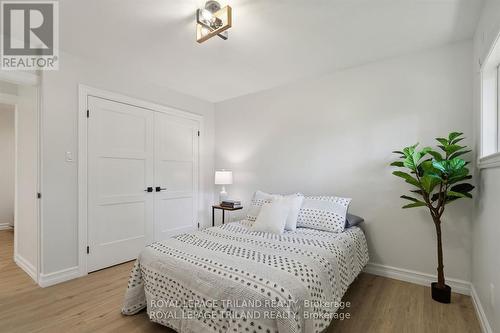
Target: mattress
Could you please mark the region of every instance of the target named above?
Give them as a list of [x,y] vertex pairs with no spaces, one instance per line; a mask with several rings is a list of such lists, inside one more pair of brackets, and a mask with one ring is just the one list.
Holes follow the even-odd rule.
[[177,236],[166,241],[153,243],[143,250],[134,265],[129,279],[122,314],[132,315],[146,308],[151,320],[180,332],[320,332],[327,328],[341,304],[341,299],[347,289],[368,261],[368,249],[363,231],[357,227],[352,227],[341,233],[334,233],[304,228],[278,235],[269,233],[250,231],[251,221],[240,221]]

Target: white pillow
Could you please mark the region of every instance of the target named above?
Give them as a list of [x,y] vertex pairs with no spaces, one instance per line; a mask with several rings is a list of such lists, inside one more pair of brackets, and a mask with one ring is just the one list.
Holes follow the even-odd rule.
[[305,196],[297,221],[297,226],[333,232],[344,232],[345,226],[346,216],[351,199],[332,196]]
[[297,194],[288,195],[283,197],[284,200],[287,200],[288,203],[290,208],[290,211],[286,221],[285,228],[285,230],[295,231],[297,226],[297,221],[300,209],[301,209],[303,203],[304,197],[302,194],[296,193]]
[[272,203],[268,203],[264,204],[261,208],[258,216],[251,228],[252,231],[259,231],[279,234],[283,233],[285,227],[286,221],[290,211],[290,205],[288,200],[284,199],[275,199]]
[[252,199],[250,207],[247,212],[247,220],[251,221],[255,221],[263,205],[267,203],[272,203],[273,199],[279,197],[274,195],[260,191],[256,191]]

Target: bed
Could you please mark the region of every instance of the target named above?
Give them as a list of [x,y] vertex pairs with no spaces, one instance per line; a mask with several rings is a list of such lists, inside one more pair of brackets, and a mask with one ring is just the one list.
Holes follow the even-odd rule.
[[358,227],[347,228],[344,232],[336,233],[305,228],[278,234],[250,231],[251,222],[245,220],[177,236],[166,241],[153,243],[144,249],[135,263],[129,279],[122,314],[132,315],[146,308],[151,320],[180,332],[321,332],[327,328],[338,308],[342,306],[341,299],[347,289],[368,261],[368,252],[364,232]]

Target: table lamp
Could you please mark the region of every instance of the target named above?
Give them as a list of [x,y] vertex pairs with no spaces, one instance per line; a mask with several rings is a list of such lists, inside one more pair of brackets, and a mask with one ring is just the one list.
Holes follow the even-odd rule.
[[215,171],[215,184],[218,185],[222,185],[222,187],[221,191],[219,195],[219,202],[222,202],[223,200],[227,200],[228,196],[228,195],[225,189],[225,185],[230,185],[234,182],[233,181],[232,171],[226,170]]

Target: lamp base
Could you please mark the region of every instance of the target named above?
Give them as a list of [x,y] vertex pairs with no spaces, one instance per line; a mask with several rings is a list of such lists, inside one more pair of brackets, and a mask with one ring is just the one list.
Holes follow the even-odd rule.
[[221,203],[223,201],[228,199],[228,193],[226,191],[224,186],[223,186],[221,191],[219,195],[219,203]]

